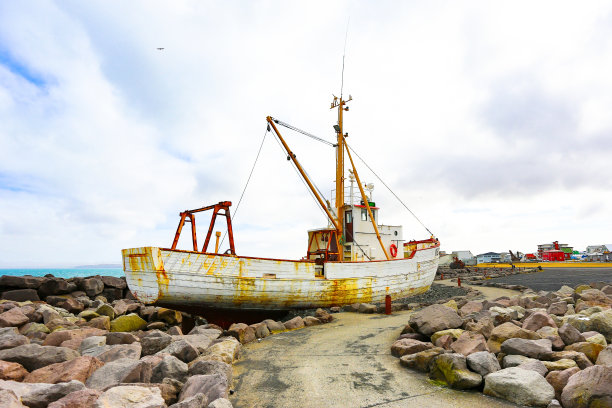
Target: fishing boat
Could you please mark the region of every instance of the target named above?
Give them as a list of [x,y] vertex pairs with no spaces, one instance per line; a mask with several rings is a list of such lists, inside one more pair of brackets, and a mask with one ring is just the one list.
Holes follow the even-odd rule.
[[[276,259],[238,255],[235,250],[230,208],[232,203],[227,201],[180,213],[180,221],[171,247],[141,247],[122,250],[123,265],[129,288],[137,299],[147,304],[154,304],[180,310],[219,314],[240,311],[273,311],[338,306],[357,303],[382,303],[387,296],[398,299],[427,291],[433,281],[438,265],[440,243],[432,234],[426,239],[408,241],[404,239],[402,226],[378,224],[380,207],[372,199],[373,185],[361,183],[343,128],[343,115],[351,98],[334,97],[331,108],[338,110],[338,120],[335,125],[336,143],[330,143],[335,149],[336,162],[335,197],[330,204],[317,189],[279,131],[280,125],[313,137],[317,137],[271,117],[267,117],[267,130],[277,137],[287,154],[287,158],[296,168],[327,217],[328,222],[326,226],[308,231],[306,256],[299,260]],[[222,254],[219,250],[219,240],[221,233],[216,231],[215,251],[208,250],[218,216],[225,218],[230,248]],[[195,214],[210,211],[212,215],[203,246],[199,249],[195,225]],[[185,223],[191,224],[191,238],[192,250],[178,250],[177,245]],[[349,173],[349,185],[345,185],[345,158]]]

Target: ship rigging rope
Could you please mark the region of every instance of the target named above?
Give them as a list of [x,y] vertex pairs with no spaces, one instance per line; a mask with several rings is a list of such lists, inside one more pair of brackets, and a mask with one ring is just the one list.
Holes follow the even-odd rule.
[[333,147],[336,145],[326,140],[316,136],[312,134],[295,127],[277,119],[272,117],[272,119],[275,123],[287,128],[295,131],[311,138],[318,141]]
[[347,142],[347,146],[376,177],[391,193],[410,213],[423,227],[426,230],[433,236],[434,235],[425,225],[407,206],[393,191],[364,160]]

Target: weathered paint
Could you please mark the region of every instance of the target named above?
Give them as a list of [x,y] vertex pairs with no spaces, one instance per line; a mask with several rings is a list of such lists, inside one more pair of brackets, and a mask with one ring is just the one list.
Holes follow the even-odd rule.
[[324,307],[362,302],[383,302],[386,294],[399,298],[426,291],[433,281],[438,261],[438,247],[419,250],[412,259],[366,262],[329,262],[325,264],[325,277],[315,277],[315,262],[250,258],[164,249],[153,247],[123,249],[124,266],[128,285],[137,298],[146,303],[160,302],[166,305],[192,305],[202,307],[209,307],[245,309],[278,309]]

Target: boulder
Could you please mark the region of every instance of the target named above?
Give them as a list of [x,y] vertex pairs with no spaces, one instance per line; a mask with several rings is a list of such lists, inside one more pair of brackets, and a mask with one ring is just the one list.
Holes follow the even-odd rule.
[[86,351],[90,349],[95,348],[106,345],[106,337],[104,336],[93,336],[85,338],[81,341],[79,348],[79,352],[83,355]]
[[112,320],[114,319],[116,315],[115,310],[112,306],[106,303],[103,303],[103,304],[96,308],[95,313],[101,316],[107,316]]
[[64,362],[52,364],[35,370],[30,373],[25,377],[24,382],[31,383],[49,383],[54,384],[63,382],[67,382],[71,380],[77,380],[84,383],[94,371],[101,367],[104,363],[96,358],[87,356],[83,356]]
[[123,298],[123,290],[117,288],[105,287],[101,294],[108,302],[112,302]]
[[229,387],[228,379],[224,376],[219,374],[211,374],[209,375],[196,375],[189,378],[184,385],[179,396],[179,402],[183,401],[198,394],[204,394],[207,398],[208,401],[213,401],[219,398],[224,398],[228,397]]
[[550,305],[547,310],[547,313],[551,315],[555,315],[562,316],[566,314],[568,310],[568,307],[566,302],[562,301],[558,302],[555,302]]
[[556,324],[550,315],[544,312],[537,311],[528,316],[523,322],[522,328],[526,330],[536,331],[543,327],[548,326],[556,328],[557,326]]
[[483,351],[489,351],[487,345],[486,340],[482,334],[466,331],[461,334],[457,340],[451,344],[450,348],[456,353],[463,354],[465,357],[473,353]]
[[134,343],[132,344],[121,344],[110,346],[105,346],[101,353],[95,355],[101,362],[107,363],[121,359],[128,358],[134,360],[139,360],[141,356],[141,345],[138,343]]
[[606,366],[596,365],[585,369],[572,375],[563,389],[561,397],[561,402],[564,408],[579,408],[608,407],[612,406],[612,367]]
[[566,345],[570,345],[574,343],[583,342],[587,340],[584,337],[575,327],[571,325],[566,323],[561,326],[558,330],[558,334]]
[[555,398],[560,401],[562,391],[571,376],[580,371],[579,367],[573,367],[563,370],[551,371],[546,375],[546,379],[553,387],[555,391]]
[[66,294],[76,290],[76,285],[61,278],[46,278],[43,283],[38,289],[38,293],[41,298],[45,298],[50,295],[55,295]]
[[454,340],[458,339],[465,330],[461,329],[445,329],[447,330],[443,330],[433,333],[431,336],[431,342],[434,343],[440,338],[443,336],[448,335]]
[[160,321],[156,321],[147,324],[146,328],[147,332],[149,330],[161,330],[165,329],[167,325],[164,322]]
[[365,303],[359,303],[358,307],[358,311],[359,313],[372,314],[377,312],[377,306],[373,304]]
[[284,322],[284,325],[287,330],[291,330],[300,329],[304,327],[305,326],[303,320],[300,316],[297,316],[293,318],[286,322]]
[[589,342],[577,342],[579,343],[574,343],[565,347],[565,350],[574,351],[584,353],[591,362],[595,363],[600,352],[605,348],[603,345]]
[[115,313],[115,316],[119,316],[124,314],[127,312],[128,308],[128,304],[125,300],[121,299],[120,299],[113,304],[113,308]]
[[20,276],[2,275],[4,276],[0,276],[0,287],[7,287],[23,289],[38,289],[46,278],[36,277],[28,275]]
[[51,403],[47,408],[93,408],[96,401],[102,393],[101,391],[90,389],[84,389],[79,391],[75,391],[70,393],[56,401]]
[[262,322],[250,325],[255,331],[255,336],[259,339],[264,338],[270,335],[270,332],[266,324]]
[[507,400],[517,404],[522,405],[541,407],[546,407],[554,397],[554,388],[539,374],[534,371],[526,370],[516,367],[506,368],[490,374],[485,377],[484,394]]
[[612,343],[612,309],[608,309],[601,312],[595,313],[590,316],[591,326],[591,330],[595,330],[605,336],[606,340],[610,343]]
[[110,332],[128,332],[135,331],[145,329],[147,322],[134,313],[126,315],[120,316],[110,322]]
[[0,380],[22,381],[23,379],[28,373],[27,371],[21,364],[13,362],[3,361],[0,360]]
[[199,408],[208,407],[212,406],[208,404],[208,400],[205,394],[200,393],[188,398],[187,398],[180,402],[178,402],[170,406],[170,408]]
[[228,334],[236,338],[241,344],[245,344],[253,341],[256,339],[255,330],[254,328],[247,325],[243,323],[235,323],[230,326],[228,330]]
[[612,366],[612,345],[609,345],[599,353],[596,363],[597,365],[601,365]]
[[32,301],[32,302],[36,301],[40,301],[37,290],[31,289],[17,289],[15,290],[6,291],[2,293],[1,299],[6,300],[10,300],[18,302]]
[[166,407],[165,401],[162,397],[160,389],[156,387],[148,387],[129,385],[122,385],[111,388],[106,391],[99,397],[94,406],[96,408],[108,408],[112,407],[133,408],[161,408]]
[[161,383],[165,378],[169,378],[183,382],[185,381],[188,373],[188,368],[187,364],[175,357],[170,355],[165,355],[160,363],[155,366],[152,371],[151,381],[157,383]]
[[552,352],[552,342],[547,339],[533,340],[517,338],[512,338],[503,342],[501,346],[501,352],[507,355],[510,354],[516,354],[538,359],[550,359]]
[[391,347],[391,352],[393,356],[400,357],[408,354],[412,354],[416,353],[433,348],[433,344],[412,339],[407,339],[406,338],[395,341]]
[[451,308],[437,304],[434,304],[423,309],[411,315],[409,324],[419,332],[425,335],[429,336],[434,333],[442,330],[458,328],[464,323],[455,310]]
[[200,335],[209,337],[212,340],[219,338],[223,332],[222,328],[216,327],[214,328],[209,326],[215,326],[213,325],[205,325],[201,326],[195,326],[187,335]]
[[483,306],[482,302],[476,301],[469,301],[459,309],[459,314],[462,316],[466,316],[473,313],[477,313],[482,311],[483,310]]
[[315,312],[315,317],[321,321],[323,323],[328,323],[332,321],[333,320],[333,316],[331,314],[324,310],[320,308],[318,308]]
[[23,325],[29,322],[29,318],[22,312],[20,308],[15,307],[11,309],[0,314],[0,327],[18,327]]
[[0,336],[0,350],[8,349],[22,345],[31,343],[26,336],[12,332],[13,333],[8,333]]
[[228,383],[232,384],[233,376],[232,366],[228,364],[221,361],[209,360],[202,360],[204,361],[199,361],[191,365],[188,370],[188,376],[198,375],[221,374],[225,376],[228,380]]
[[134,334],[126,332],[110,332],[105,335],[106,339],[106,345],[126,344],[130,344],[139,341],[139,338],[134,335]]
[[223,340],[211,346],[206,350],[195,360],[191,364],[196,361],[205,360],[213,360],[222,361],[228,364],[231,364],[238,357],[241,347],[240,343],[233,337],[228,337]]
[[101,276],[100,278],[102,281],[105,287],[108,287],[121,289],[125,289],[127,286],[126,280],[123,278],[114,277],[110,276]]
[[107,316],[101,316],[91,319],[87,324],[87,326],[104,330],[109,331],[111,327],[111,324],[110,326],[111,321],[109,317]]
[[225,398],[218,398],[209,404],[207,408],[232,408],[233,406],[229,400]]
[[577,367],[577,363],[574,360],[570,359],[558,359],[560,360],[552,361],[544,361],[542,362],[549,372],[552,371],[556,371],[565,370],[570,368]]
[[315,317],[313,316],[307,316],[303,318],[305,326],[307,327],[321,324],[321,321]]
[[599,333],[595,333],[587,336],[584,332],[583,334],[587,342],[589,342],[602,345],[604,348],[608,345],[606,340],[604,336],[603,335]]
[[26,406],[22,404],[17,396],[13,391],[5,389],[0,389],[0,406],[6,408],[25,408]]
[[518,365],[517,368],[521,368],[521,369],[534,371],[541,375],[543,377],[545,377],[548,371],[545,365],[539,360],[530,358],[526,361]]
[[192,361],[198,357],[199,353],[198,351],[191,343],[184,339],[179,339],[181,340],[171,342],[169,346],[159,352],[160,353],[166,353],[176,357],[183,361],[183,362],[188,363]]
[[574,351],[564,350],[565,351],[553,352],[551,359],[552,361],[556,361],[562,359],[570,359],[576,362],[576,363],[580,369],[584,369],[593,365],[593,363],[588,359],[584,353]]
[[533,339],[539,339],[542,337],[533,331],[526,330],[510,322],[506,322],[496,327],[492,331],[487,344],[491,352],[496,353],[500,352],[502,343],[507,340],[512,338]]
[[282,332],[287,330],[283,323],[281,322],[277,322],[273,320],[269,319],[263,321],[266,325],[269,331],[273,334]]
[[534,360],[530,358],[525,356],[519,355],[504,355],[502,361],[502,367],[505,368],[516,367],[528,361],[532,360]]
[[166,348],[172,341],[172,336],[158,330],[150,332],[143,337],[142,337],[140,341],[142,346],[142,355],[149,355],[154,354]]
[[36,344],[27,344],[0,351],[0,360],[15,362],[20,364],[29,371],[32,371],[51,364],[67,361],[78,357],[79,353],[74,350],[68,348],[62,347],[43,346]]
[[15,381],[0,381],[0,389],[4,389],[13,391],[23,404],[31,408],[45,408],[51,403],[75,391],[81,390],[85,388],[82,382],[71,380],[73,381],[56,384],[45,384],[39,383],[35,384],[14,382]]
[[499,371],[501,368],[499,362],[494,354],[487,351],[480,351],[478,352],[474,352],[467,356],[467,366],[473,371],[479,374],[483,377],[493,372]]
[[461,354],[454,353],[452,354],[441,354],[437,356],[432,360],[429,375],[432,379],[446,383],[450,387],[456,389],[468,389],[477,387],[482,383],[482,378],[479,374],[469,371],[466,364],[466,358]]
[[445,352],[444,348],[437,347],[432,348],[412,354],[408,354],[404,355],[400,358],[400,364],[403,366],[423,372],[429,372],[431,364],[434,358],[439,355]]
[[109,387],[118,385],[122,383],[150,382],[152,371],[150,365],[143,361],[134,360],[129,358],[124,358],[105,364],[94,372],[89,378],[86,383],[87,387],[100,390],[106,389]]
[[31,322],[24,325],[19,329],[19,333],[27,337],[30,337],[36,333],[47,333],[47,335],[50,331],[44,324],[40,323],[35,323]]
[[[189,334],[191,335],[173,336],[171,341],[178,341],[182,340],[186,341],[196,349],[198,354],[203,353],[212,344],[213,340],[209,337],[205,335],[195,334],[196,335]],[[262,326],[266,326],[262,324]]]
[[86,292],[87,296],[92,298],[102,293],[104,287],[104,283],[100,278],[94,277],[93,278],[85,279],[82,282],[80,286],[81,289]]

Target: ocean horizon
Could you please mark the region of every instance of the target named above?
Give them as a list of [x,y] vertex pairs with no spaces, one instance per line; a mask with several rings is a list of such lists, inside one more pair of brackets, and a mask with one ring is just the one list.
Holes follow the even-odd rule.
[[0,268],[0,275],[21,276],[28,275],[41,277],[50,274],[56,277],[66,278],[96,276],[96,275],[120,277],[124,276],[124,272],[121,267],[113,268],[92,268],[68,267],[66,268]]

